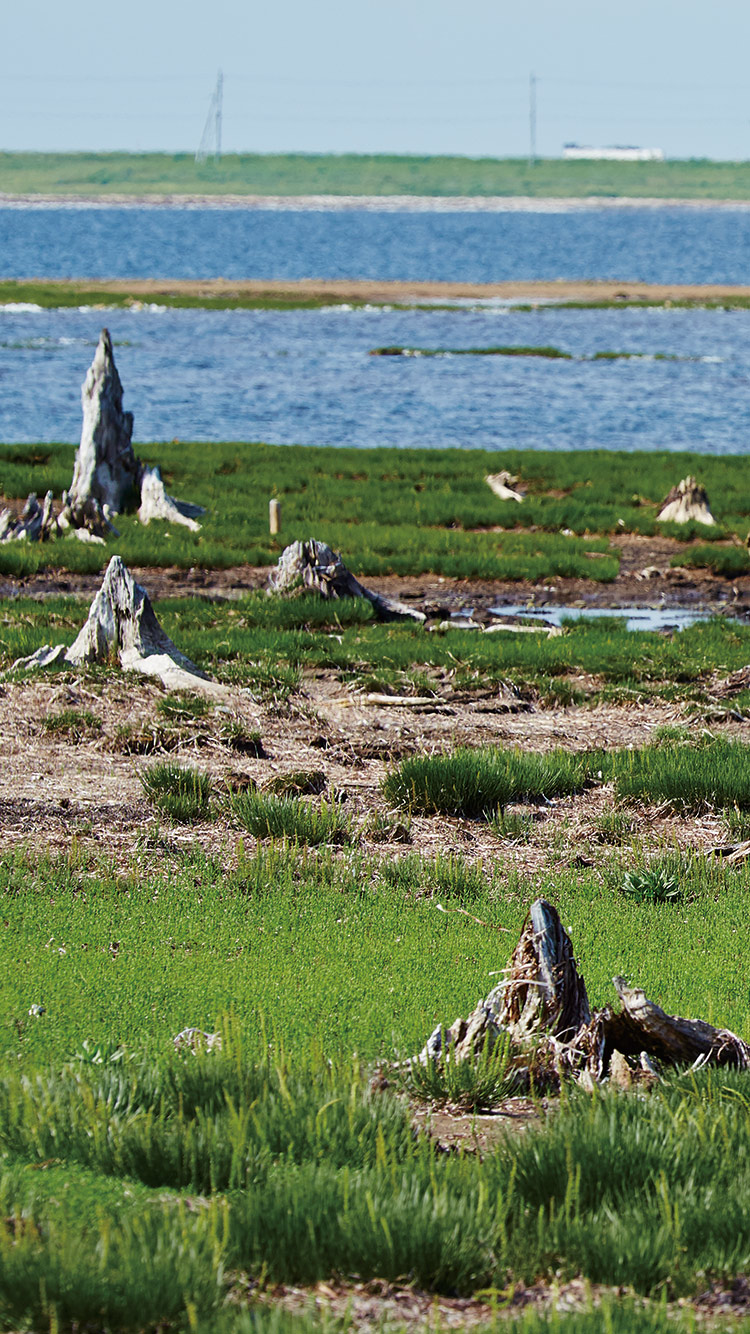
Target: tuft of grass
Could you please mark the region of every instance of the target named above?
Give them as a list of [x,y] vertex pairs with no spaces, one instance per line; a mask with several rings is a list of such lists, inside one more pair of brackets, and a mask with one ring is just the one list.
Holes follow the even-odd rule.
[[750,840],[750,811],[734,807],[723,811],[722,821],[728,836],[732,841],[739,842]]
[[149,755],[159,752],[167,752],[180,746],[181,738],[179,731],[171,729],[157,723],[137,725],[126,723],[118,726],[111,741],[111,749],[117,753],[133,755]]
[[351,843],[353,836],[352,821],[335,797],[328,800],[324,797],[315,803],[293,796],[279,796],[266,792],[244,791],[231,795],[229,808],[241,825],[257,838],[282,839],[308,846]]
[[386,775],[382,785],[383,794],[390,803],[423,814],[440,814],[475,817],[504,808],[511,801],[545,800],[579,791],[600,766],[601,756],[597,753],[572,753],[560,750],[545,754],[535,754],[518,750],[461,748],[443,755],[408,757]]
[[181,691],[169,693],[159,699],[156,705],[157,712],[168,720],[180,722],[202,720],[211,710],[212,706],[205,697]]
[[256,729],[248,728],[241,719],[231,718],[221,725],[218,735],[223,744],[237,752],[252,758],[267,758],[267,753],[264,748],[260,732]]
[[411,822],[408,818],[404,819],[395,817],[391,814],[376,808],[370,812],[362,824],[361,831],[363,836],[374,843],[411,843]]
[[138,776],[145,793],[158,810],[178,823],[190,823],[209,818],[213,784],[210,776],[194,768],[165,762],[156,764],[140,772]]
[[623,844],[629,841],[635,832],[636,828],[636,823],[631,814],[622,810],[613,809],[604,812],[596,819],[595,824],[596,835],[601,842],[617,845]]
[[327,784],[326,774],[321,770],[295,770],[282,774],[276,775],[265,784],[264,791],[277,796],[297,797],[308,795],[320,795],[325,791]]
[[71,708],[43,716],[41,724],[44,731],[53,736],[63,737],[74,742],[78,742],[98,736],[102,733],[102,720],[89,711]]
[[677,811],[697,811],[707,808],[723,808],[750,809],[750,745],[738,740],[706,737],[698,747],[681,744],[657,745],[631,751],[621,751],[612,758],[618,800],[645,802],[662,801]]
[[[440,1105],[447,1105],[458,1111],[467,1112],[491,1111],[501,1100],[519,1091],[519,1077],[510,1064],[510,1050],[508,1042],[497,1042],[493,1045],[487,1042],[478,1053],[475,1060],[454,1060],[449,1049],[444,1060],[429,1060],[424,1063],[417,1059],[407,1060],[399,1069],[401,1087],[411,1098]],[[447,1036],[444,1030],[443,1042]]]
[[733,578],[750,573],[750,555],[746,549],[738,546],[699,545],[690,548],[673,556],[670,563],[672,567],[695,568],[708,568],[716,575],[728,578]]
[[531,840],[535,820],[527,813],[500,809],[489,820],[490,827],[497,836],[505,841],[518,844],[527,843]]

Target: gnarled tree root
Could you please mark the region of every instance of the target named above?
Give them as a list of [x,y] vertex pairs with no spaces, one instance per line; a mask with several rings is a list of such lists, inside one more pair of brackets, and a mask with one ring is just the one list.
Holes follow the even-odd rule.
[[471,1059],[500,1042],[507,1046],[509,1067],[538,1085],[572,1077],[585,1084],[598,1083],[611,1075],[622,1083],[622,1071],[652,1079],[659,1067],[716,1065],[750,1069],[750,1047],[736,1035],[702,1021],[668,1015],[637,987],[629,986],[622,977],[612,979],[622,1008],[607,1007],[591,1014],[584,980],[578,971],[571,942],[553,905],[539,898],[532,905],[503,982],[494,988],[467,1019],[459,1019],[448,1029],[437,1027],[415,1060],[421,1062]]

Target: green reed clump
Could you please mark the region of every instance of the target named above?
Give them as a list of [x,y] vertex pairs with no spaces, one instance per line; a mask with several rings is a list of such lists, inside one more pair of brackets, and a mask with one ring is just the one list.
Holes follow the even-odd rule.
[[402,761],[383,781],[382,789],[386,799],[392,803],[423,814],[435,813],[473,817],[504,808],[510,801],[542,800],[569,794],[581,789],[587,780],[600,769],[602,758],[599,753],[572,753],[560,750],[541,754],[498,748],[473,749],[462,748],[443,755],[410,757]]
[[742,741],[719,737],[702,739],[701,745],[673,744],[651,746],[636,750],[619,752],[611,758],[619,800],[667,803],[676,810],[693,811],[708,807],[750,809],[750,746]]
[[179,823],[190,823],[209,818],[213,786],[211,776],[193,767],[183,767],[173,763],[165,762],[153,765],[139,773],[139,779],[146,795],[159,811]]
[[93,1328],[135,1332],[175,1325],[184,1329],[217,1313],[224,1294],[220,1213],[214,1206],[193,1217],[183,1208],[151,1207],[113,1217],[101,1213],[92,1226],[67,1219],[50,1219],[41,1201],[36,1208],[38,1222],[13,1205],[0,1230],[0,1318],[5,1328],[26,1329]]
[[[518,1092],[521,1080],[511,1064],[508,1042],[497,1042],[493,1048],[487,1042],[473,1060],[457,1060],[452,1058],[449,1046],[445,1059],[430,1059],[423,1061],[414,1057],[403,1063],[399,1069],[400,1084],[407,1094],[416,1099],[433,1103],[448,1104],[454,1109],[469,1112],[490,1110],[504,1098]],[[444,1045],[447,1040],[447,1030],[442,1030],[441,1039]]]
[[170,721],[183,722],[191,722],[205,718],[211,712],[212,706],[205,697],[182,691],[177,692],[170,692],[158,699],[156,705],[157,712]]
[[345,811],[341,802],[334,797],[313,802],[294,796],[278,796],[271,793],[255,791],[243,791],[232,795],[230,802],[231,812],[241,825],[257,838],[283,839],[311,846],[323,844],[343,844],[352,842],[353,830],[351,818]]

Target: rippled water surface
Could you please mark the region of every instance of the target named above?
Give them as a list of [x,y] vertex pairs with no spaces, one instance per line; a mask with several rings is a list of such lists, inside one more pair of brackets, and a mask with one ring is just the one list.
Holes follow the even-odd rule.
[[0,208],[0,276],[12,277],[335,278],[417,279],[485,282],[510,279],[599,278],[626,282],[743,283],[750,281],[750,211],[737,208],[595,208],[532,212],[391,213],[199,208],[54,208],[38,209]]
[[[104,319],[112,331],[127,407],[135,413],[135,439],[250,440],[312,444],[577,449],[686,449],[715,454],[746,452],[749,438],[747,405],[750,392],[750,312],[662,309],[564,310],[550,307],[527,313],[506,308],[421,311],[357,310],[230,311],[174,310],[102,311],[23,310],[0,307],[0,439],[10,442],[77,440],[80,432],[80,387]],[[467,348],[498,345],[552,345],[571,354],[572,361],[535,357],[384,357],[368,355],[373,348],[393,344],[429,348]],[[599,351],[642,353],[629,360],[590,360]]]

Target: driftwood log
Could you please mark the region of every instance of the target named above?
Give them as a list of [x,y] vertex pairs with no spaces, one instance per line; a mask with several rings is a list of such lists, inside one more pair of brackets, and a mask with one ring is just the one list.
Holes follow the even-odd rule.
[[607,1007],[591,1014],[585,983],[575,962],[572,944],[555,908],[542,898],[533,902],[504,979],[466,1019],[457,1019],[450,1028],[437,1027],[416,1059],[423,1065],[431,1061],[472,1059],[500,1041],[508,1045],[509,1065],[524,1082],[555,1082],[570,1076],[585,1084],[598,1083],[617,1070],[620,1083],[623,1069],[638,1077],[645,1073],[650,1079],[659,1067],[722,1065],[750,1069],[750,1046],[729,1030],[717,1029],[707,1022],[668,1015],[639,989],[617,976],[613,983],[622,1008]]
[[520,503],[524,500],[524,495],[518,488],[518,478],[506,470],[502,470],[498,473],[486,475],[485,482],[500,500],[513,500]]
[[101,587],[93,600],[87,620],[72,646],[45,646],[32,655],[14,662],[11,670],[41,668],[56,664],[78,666],[117,660],[122,668],[159,678],[168,689],[189,689],[213,695],[223,695],[227,688],[209,680],[201,670],[177,648],[159,624],[145,589],[135,581],[119,556],[112,556]]
[[709,525],[715,525],[715,520],[711,512],[707,493],[704,487],[698,483],[694,477],[688,476],[671,489],[665,498],[657,516],[657,521],[682,524],[694,521]]
[[402,603],[376,593],[363,586],[347,568],[341,557],[323,542],[311,539],[305,541],[297,541],[285,548],[276,566],[269,574],[267,593],[272,594],[289,594],[306,587],[327,599],[361,597],[369,600],[380,620],[410,619],[421,623],[425,621],[425,614]]

